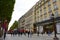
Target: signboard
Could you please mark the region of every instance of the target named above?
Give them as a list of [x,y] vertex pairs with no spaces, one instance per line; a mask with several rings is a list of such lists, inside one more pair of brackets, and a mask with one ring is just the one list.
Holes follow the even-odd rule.
[[56,23],[57,33],[60,33],[60,23],[57,23],[57,25]]

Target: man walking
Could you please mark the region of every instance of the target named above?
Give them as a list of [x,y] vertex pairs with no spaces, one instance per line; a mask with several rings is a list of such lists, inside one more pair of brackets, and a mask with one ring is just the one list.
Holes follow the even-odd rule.
[[6,32],[4,32],[4,40],[5,40],[6,36]]

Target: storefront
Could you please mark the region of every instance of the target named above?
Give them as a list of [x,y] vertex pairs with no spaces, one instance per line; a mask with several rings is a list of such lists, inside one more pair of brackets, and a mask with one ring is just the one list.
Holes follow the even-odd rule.
[[60,35],[60,23],[56,23],[57,33],[59,33]]
[[[55,18],[55,20],[51,19],[40,22],[34,24],[37,26],[34,28],[41,26],[42,26],[43,30],[43,33],[48,33],[49,30],[51,33],[54,32],[55,28],[54,30],[54,25],[53,21],[55,21],[56,25],[55,23],[57,33],[60,33],[60,28],[59,30],[60,26],[60,17],[56,17],[58,18]],[[39,30],[41,29],[40,27]]]
[[44,25],[43,28],[44,33],[46,33],[51,32],[51,34],[54,30],[54,28],[52,24],[48,24],[50,25]]

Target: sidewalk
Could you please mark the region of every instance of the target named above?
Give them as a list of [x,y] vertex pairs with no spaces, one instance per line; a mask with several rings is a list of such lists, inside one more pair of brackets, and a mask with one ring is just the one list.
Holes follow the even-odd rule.
[[0,36],[0,40],[4,40],[3,35],[1,38]]
[[[28,37],[28,35],[24,36],[26,35],[18,36],[19,35],[12,36],[9,34],[7,34],[6,39],[7,40],[53,40],[54,36],[54,35],[47,36],[49,35],[45,34],[41,35],[43,34],[39,34],[39,36],[36,35],[38,34],[33,34],[32,36]],[[60,40],[60,35],[58,35],[59,39]]]
[[[53,40],[54,36],[54,34],[49,34],[51,35],[45,34],[41,35],[43,34],[39,34],[38,38],[39,37],[41,38],[39,39],[48,40]],[[60,34],[57,34],[57,36],[59,39],[60,40]],[[37,38],[37,34],[33,34],[34,35],[32,37],[36,36]]]

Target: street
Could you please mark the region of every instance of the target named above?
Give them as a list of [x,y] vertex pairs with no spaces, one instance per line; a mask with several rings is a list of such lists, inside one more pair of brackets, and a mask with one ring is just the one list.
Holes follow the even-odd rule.
[[[9,34],[8,33],[5,40],[53,40],[53,35],[48,36],[48,35],[43,34],[42,36],[40,33],[40,36],[38,36],[35,34],[32,36],[28,37],[28,35],[25,36],[25,35],[20,36],[22,35],[19,36],[17,35],[12,36]],[[58,35],[58,37],[59,37],[59,36]]]

